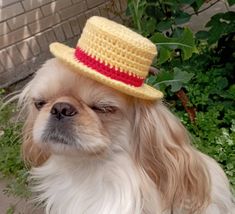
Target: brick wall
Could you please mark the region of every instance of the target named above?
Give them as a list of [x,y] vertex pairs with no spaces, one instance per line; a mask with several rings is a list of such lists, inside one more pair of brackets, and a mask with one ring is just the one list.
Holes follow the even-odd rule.
[[41,64],[47,59],[52,57],[48,50],[48,46],[51,42],[56,41],[62,42],[74,47],[86,21],[86,19],[93,15],[98,15],[107,17],[119,21],[117,16],[115,14],[125,10],[126,4],[126,0],[0,0],[0,88],[4,88],[20,80],[25,78],[36,71]]

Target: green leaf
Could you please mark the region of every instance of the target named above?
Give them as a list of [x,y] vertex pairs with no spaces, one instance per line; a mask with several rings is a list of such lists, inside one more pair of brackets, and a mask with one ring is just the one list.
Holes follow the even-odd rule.
[[198,31],[195,35],[196,38],[200,40],[204,40],[208,39],[208,38],[210,35],[211,34],[207,31]]
[[142,27],[143,33],[141,33],[145,36],[149,36],[150,35],[155,31],[156,27],[156,20],[152,18],[151,18],[147,20],[143,20],[142,23]]
[[235,84],[234,84],[230,86],[228,92],[232,95],[233,95],[235,99]]
[[159,64],[163,64],[165,62],[169,59],[171,58],[171,51],[165,47],[163,46],[162,46],[159,51],[159,55],[157,63]]
[[146,24],[146,26],[149,32],[151,32],[151,33],[155,31],[156,24],[156,20],[152,18],[151,19],[150,18]]
[[183,4],[191,4],[195,2],[195,0],[180,0],[180,3]]
[[230,33],[233,33],[235,28],[235,12],[231,11],[224,13],[219,13],[213,16],[210,21],[206,24],[206,27],[210,27],[209,31],[210,35],[208,38],[208,42],[209,44],[213,44],[215,43],[223,36]]
[[175,18],[175,23],[178,25],[183,24],[189,21],[191,17],[189,14],[181,11],[180,12]]
[[235,12],[233,11],[229,11],[225,13],[224,12],[223,17],[224,19],[234,22],[235,16]]
[[173,50],[177,49],[181,49],[183,53],[183,58],[184,60],[188,59],[192,56],[193,52],[196,52],[196,48],[194,42],[193,33],[187,28],[185,28],[181,35],[177,38],[171,38],[167,37],[160,33],[155,33],[151,38],[152,41],[159,47],[160,53],[161,55],[161,48],[164,47],[173,51]]
[[157,82],[161,82],[167,80],[172,80],[174,75],[173,76],[173,72],[166,70],[162,70],[158,73],[157,78]]
[[157,4],[155,2],[153,6],[152,2],[150,5],[148,2],[145,10],[145,14],[150,17],[152,17],[158,20],[160,20],[164,18],[164,14],[160,8],[159,9],[159,5],[155,5]]
[[157,30],[162,32],[167,30],[171,28],[172,24],[173,23],[169,20],[166,20],[159,22],[156,27]]
[[231,6],[235,4],[235,0],[227,0],[230,7]]
[[233,23],[234,25],[235,20],[234,22],[235,18],[235,12],[231,11],[224,13],[218,13],[211,17],[210,21],[206,24],[206,27],[212,27],[218,24],[219,23],[224,23],[229,24]]
[[167,82],[172,81],[173,77],[173,72],[168,71],[164,70],[162,70],[158,73],[157,78],[155,78],[155,82],[156,83],[152,84],[155,88],[162,90],[160,91],[165,91],[165,88],[169,85],[164,83],[169,83]]
[[180,90],[182,88],[183,84],[183,83],[187,83],[191,80],[194,75],[193,73],[190,73],[183,71],[180,69],[176,67],[176,68],[172,69],[174,70],[174,79],[168,84],[171,85],[171,90],[172,92],[176,92]]
[[204,2],[204,0],[196,0],[196,1],[191,4],[191,5],[195,12],[197,12],[203,4]]
[[221,17],[222,17],[222,13],[219,13],[215,14],[215,15],[211,17],[210,21],[206,23],[208,24],[205,25],[205,27],[210,27],[218,23]]
[[178,91],[182,88],[183,84],[187,83],[191,80],[194,75],[193,73],[189,73],[180,69],[176,67],[174,68],[173,69],[173,76],[171,75],[167,72],[165,74],[163,73],[160,78],[161,79],[157,79],[158,81],[159,82],[154,85],[157,89],[158,88],[163,84],[171,87],[171,92],[173,92],[173,93]]
[[228,82],[227,78],[223,77],[219,77],[217,81],[218,82],[217,87],[218,90],[222,90],[228,86]]
[[223,25],[220,24],[222,23],[218,23],[212,27],[209,31],[210,35],[208,39],[208,43],[211,44],[212,44],[218,41],[221,36],[222,35],[224,30],[223,27],[226,27]]
[[147,5],[145,11],[146,15],[147,15],[151,17],[155,17],[157,14],[156,6],[148,4]]
[[194,75],[193,73],[189,73],[185,71],[183,71],[180,69],[176,67],[172,70],[174,70],[174,79],[178,79],[177,80],[182,82],[183,83],[187,83],[191,80]]
[[173,38],[177,38],[181,37],[182,33],[183,35],[184,28],[180,27],[176,27],[172,33],[171,37]]
[[165,0],[160,3],[163,5],[165,5],[163,4],[170,6],[174,8],[178,5],[178,1],[177,3],[178,0]]

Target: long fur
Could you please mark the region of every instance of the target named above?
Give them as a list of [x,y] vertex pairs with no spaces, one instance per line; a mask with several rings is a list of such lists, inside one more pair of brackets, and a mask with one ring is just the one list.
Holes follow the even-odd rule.
[[[31,175],[33,185],[32,190],[37,194],[36,201],[44,203],[46,212],[52,214],[73,214],[84,213],[91,214],[95,213],[102,214],[198,214],[235,214],[234,204],[228,181],[224,173],[217,163],[207,156],[195,150],[190,143],[190,137],[181,123],[164,105],[161,101],[145,101],[124,95],[93,81],[74,73],[72,69],[57,60],[53,59],[47,62],[38,72],[36,76],[23,92],[20,99],[27,109],[28,115],[24,132],[23,155],[26,162],[32,166]],[[98,137],[84,136],[92,142],[92,150],[100,143],[99,139],[107,145],[103,152],[81,153],[69,155],[62,150],[58,153],[53,150],[42,148],[35,140],[34,134],[40,132],[35,128],[38,121],[38,114],[32,105],[31,97],[36,95],[39,90],[53,93],[53,102],[63,96],[68,96],[72,95],[75,105],[83,105],[79,123],[86,124],[85,131]],[[118,113],[109,117],[95,115],[88,107],[89,101],[93,101],[98,97],[105,97],[105,102],[114,103],[122,110]],[[44,124],[45,116],[39,123]],[[45,107],[45,115],[50,107]]]
[[[151,102],[144,104],[139,103],[136,105],[135,126],[135,134],[138,138],[135,144],[136,148],[136,159],[138,163],[142,165],[145,170],[158,187],[163,199],[165,207],[178,207],[190,205],[190,212],[203,210],[208,204],[210,200],[209,194],[211,185],[210,177],[208,173],[207,169],[200,156],[191,146],[189,137],[186,131],[177,118],[176,118],[160,103],[156,104]],[[144,129],[143,127],[149,127]]]

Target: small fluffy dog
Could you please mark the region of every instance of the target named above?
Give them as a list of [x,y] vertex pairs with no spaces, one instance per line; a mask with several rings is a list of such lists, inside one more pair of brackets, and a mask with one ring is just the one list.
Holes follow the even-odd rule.
[[190,144],[190,140],[186,130],[177,118],[170,113],[161,101],[146,101],[123,94],[106,86],[70,71],[68,67],[56,59],[51,59],[38,71],[35,77],[20,95],[28,110],[28,118],[25,125],[23,149],[25,160],[32,165],[31,176],[38,182],[32,190],[39,193],[38,200],[45,201],[47,213],[64,214],[99,214],[155,214],[168,213],[181,214],[186,213],[225,214],[234,213],[231,195],[228,182],[222,170],[215,161],[195,150]]
[[26,162],[32,166],[30,173],[35,185],[31,188],[36,194],[36,200],[44,203],[46,213],[55,214],[234,214],[235,212],[232,195],[230,191],[228,181],[223,171],[214,160],[191,147],[189,134],[180,122],[164,105],[161,99],[144,99],[121,92],[99,81],[93,80],[72,65],[56,58],[47,61],[37,73],[33,80],[29,83],[20,95],[20,102],[27,111],[27,119],[24,130],[23,155]]

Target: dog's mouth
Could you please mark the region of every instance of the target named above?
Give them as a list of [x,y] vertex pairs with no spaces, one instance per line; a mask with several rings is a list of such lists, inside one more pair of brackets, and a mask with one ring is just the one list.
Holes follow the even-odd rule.
[[48,123],[44,131],[41,136],[41,139],[43,143],[50,144],[48,143],[57,144],[61,144],[69,146],[75,146],[75,140],[76,140],[74,132],[75,132],[74,129],[71,125],[63,123],[64,124],[58,123],[53,121]]
[[56,133],[58,132],[54,132],[48,133],[47,132],[43,134],[42,138],[42,142],[49,143],[57,144],[72,145],[74,141],[72,137],[59,133],[61,134]]

